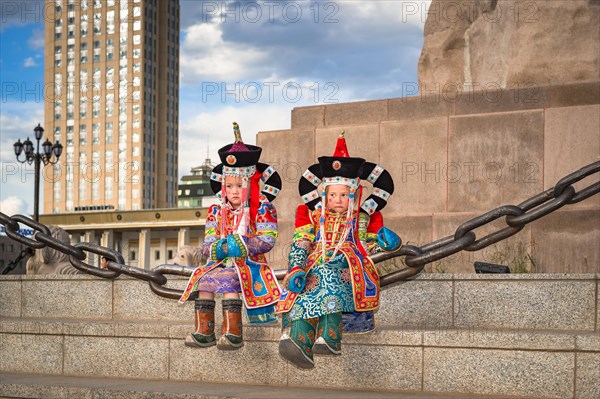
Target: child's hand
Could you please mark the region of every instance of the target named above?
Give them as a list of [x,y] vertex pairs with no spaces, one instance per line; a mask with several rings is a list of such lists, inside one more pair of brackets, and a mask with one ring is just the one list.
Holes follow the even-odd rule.
[[284,282],[284,286],[286,287],[288,291],[296,293],[300,293],[304,289],[306,281],[306,273],[302,269],[298,267],[294,267],[290,271],[285,278]]
[[240,247],[234,236],[235,235],[229,234],[226,238],[227,255],[231,257],[240,257],[245,256],[245,254]]
[[382,249],[386,251],[391,251],[397,248],[401,244],[401,240],[399,236],[391,230],[385,227],[381,227],[377,233],[377,238],[378,242]]
[[217,260],[222,260],[227,257],[227,241],[224,237],[223,239],[221,239],[215,243],[216,249],[216,256]]

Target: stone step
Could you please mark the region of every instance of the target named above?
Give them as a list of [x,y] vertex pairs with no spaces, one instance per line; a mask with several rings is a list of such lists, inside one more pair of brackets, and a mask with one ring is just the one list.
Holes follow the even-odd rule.
[[194,381],[198,383],[223,385],[252,383],[283,390],[293,387],[314,388],[336,391],[344,388],[359,392],[384,390],[395,394],[432,392],[450,395],[467,395],[477,393],[480,398],[506,393],[513,397],[563,397],[594,398],[600,388],[597,383],[600,371],[600,334],[587,332],[493,329],[380,327],[372,333],[344,335],[343,354],[338,357],[316,356],[314,370],[298,370],[278,355],[278,340],[281,333],[280,326],[244,326],[245,346],[237,351],[221,351],[216,348],[189,348],[184,345],[184,337],[193,327],[191,323],[87,320],[47,320],[20,318],[3,318],[0,322],[0,370],[7,373],[54,374],[53,378],[67,377],[118,379],[146,379],[172,383]]
[[[442,395],[434,393],[408,393],[339,389],[292,387],[278,387],[262,385],[173,381],[157,381],[137,379],[55,376],[28,374],[0,373],[0,398],[55,399],[93,399],[97,398],[110,399],[234,399],[304,399],[308,398],[321,399],[416,399],[435,398],[474,399],[482,396],[464,395]],[[501,398],[498,396],[488,396],[488,398]]]
[[206,384],[253,384],[286,390],[295,387],[310,389],[391,392],[398,395],[407,393],[515,397],[596,399],[600,397],[600,321],[599,275],[472,276],[462,275],[424,275],[382,291],[382,309],[376,314],[376,330],[368,334],[344,335],[342,356],[336,357],[317,357],[314,370],[299,370],[281,358],[278,352],[281,325],[263,326],[244,325],[245,346],[237,351],[223,352],[214,347],[203,349],[185,347],[184,338],[193,329],[193,303],[181,305],[153,294],[145,282],[122,278],[110,281],[86,277],[14,277],[0,279],[0,372],[85,378],[142,379],[168,383],[191,382]]

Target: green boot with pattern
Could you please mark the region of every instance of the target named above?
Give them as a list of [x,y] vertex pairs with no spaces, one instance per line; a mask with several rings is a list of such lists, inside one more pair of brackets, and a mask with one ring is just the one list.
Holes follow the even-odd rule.
[[314,367],[314,363],[312,349],[315,341],[315,337],[318,318],[293,320],[291,324],[289,335],[284,333],[280,339],[279,344],[279,352],[282,357],[298,367],[304,369],[310,369]]
[[317,339],[313,347],[313,353],[321,355],[341,355],[342,325],[342,313],[334,313],[321,316],[319,318],[317,330]]

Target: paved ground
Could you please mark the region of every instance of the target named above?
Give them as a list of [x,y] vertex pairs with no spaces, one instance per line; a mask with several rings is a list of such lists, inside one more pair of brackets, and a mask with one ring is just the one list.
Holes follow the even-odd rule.
[[63,398],[92,399],[96,398],[109,399],[139,399],[145,398],[158,399],[226,399],[359,399],[386,399],[390,398],[403,399],[444,398],[459,398],[472,399],[479,396],[460,396],[454,395],[448,396],[432,394],[365,391],[356,391],[310,388],[277,387],[231,384],[220,384],[170,381],[133,380],[125,379],[52,376],[0,373],[0,398]]

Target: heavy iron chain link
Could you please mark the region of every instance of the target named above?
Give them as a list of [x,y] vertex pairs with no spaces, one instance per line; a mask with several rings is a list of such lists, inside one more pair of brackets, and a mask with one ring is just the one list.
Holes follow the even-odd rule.
[[[396,250],[377,253],[369,256],[375,264],[396,257],[405,256],[406,267],[382,276],[380,282],[382,287],[413,277],[420,273],[426,265],[464,250],[469,251],[477,251],[507,238],[522,230],[524,226],[568,204],[573,204],[584,200],[600,192],[600,180],[578,191],[572,185],[590,175],[600,172],[600,161],[596,161],[564,177],[553,187],[530,198],[518,205],[504,205],[469,220],[458,227],[454,234],[437,240],[420,247],[408,244],[399,246]],[[82,242],[71,245],[53,238],[48,227],[22,215],[7,216],[0,211],[0,223],[5,226],[6,234],[11,238],[33,249],[39,249],[47,246],[69,255],[70,263],[79,270],[102,278],[113,279],[123,274],[149,282],[151,290],[157,295],[167,298],[177,299],[183,294],[181,290],[165,287],[168,281],[165,275],[190,276],[195,267],[175,265],[160,265],[151,270],[126,265],[121,254],[115,250],[92,243]],[[490,223],[501,217],[505,218],[506,226],[478,239],[474,230]],[[85,251],[108,258],[107,270],[92,266],[84,262],[86,258]],[[19,222],[34,229],[33,240],[19,233]],[[283,279],[287,270],[276,270],[275,274],[278,279]]]

